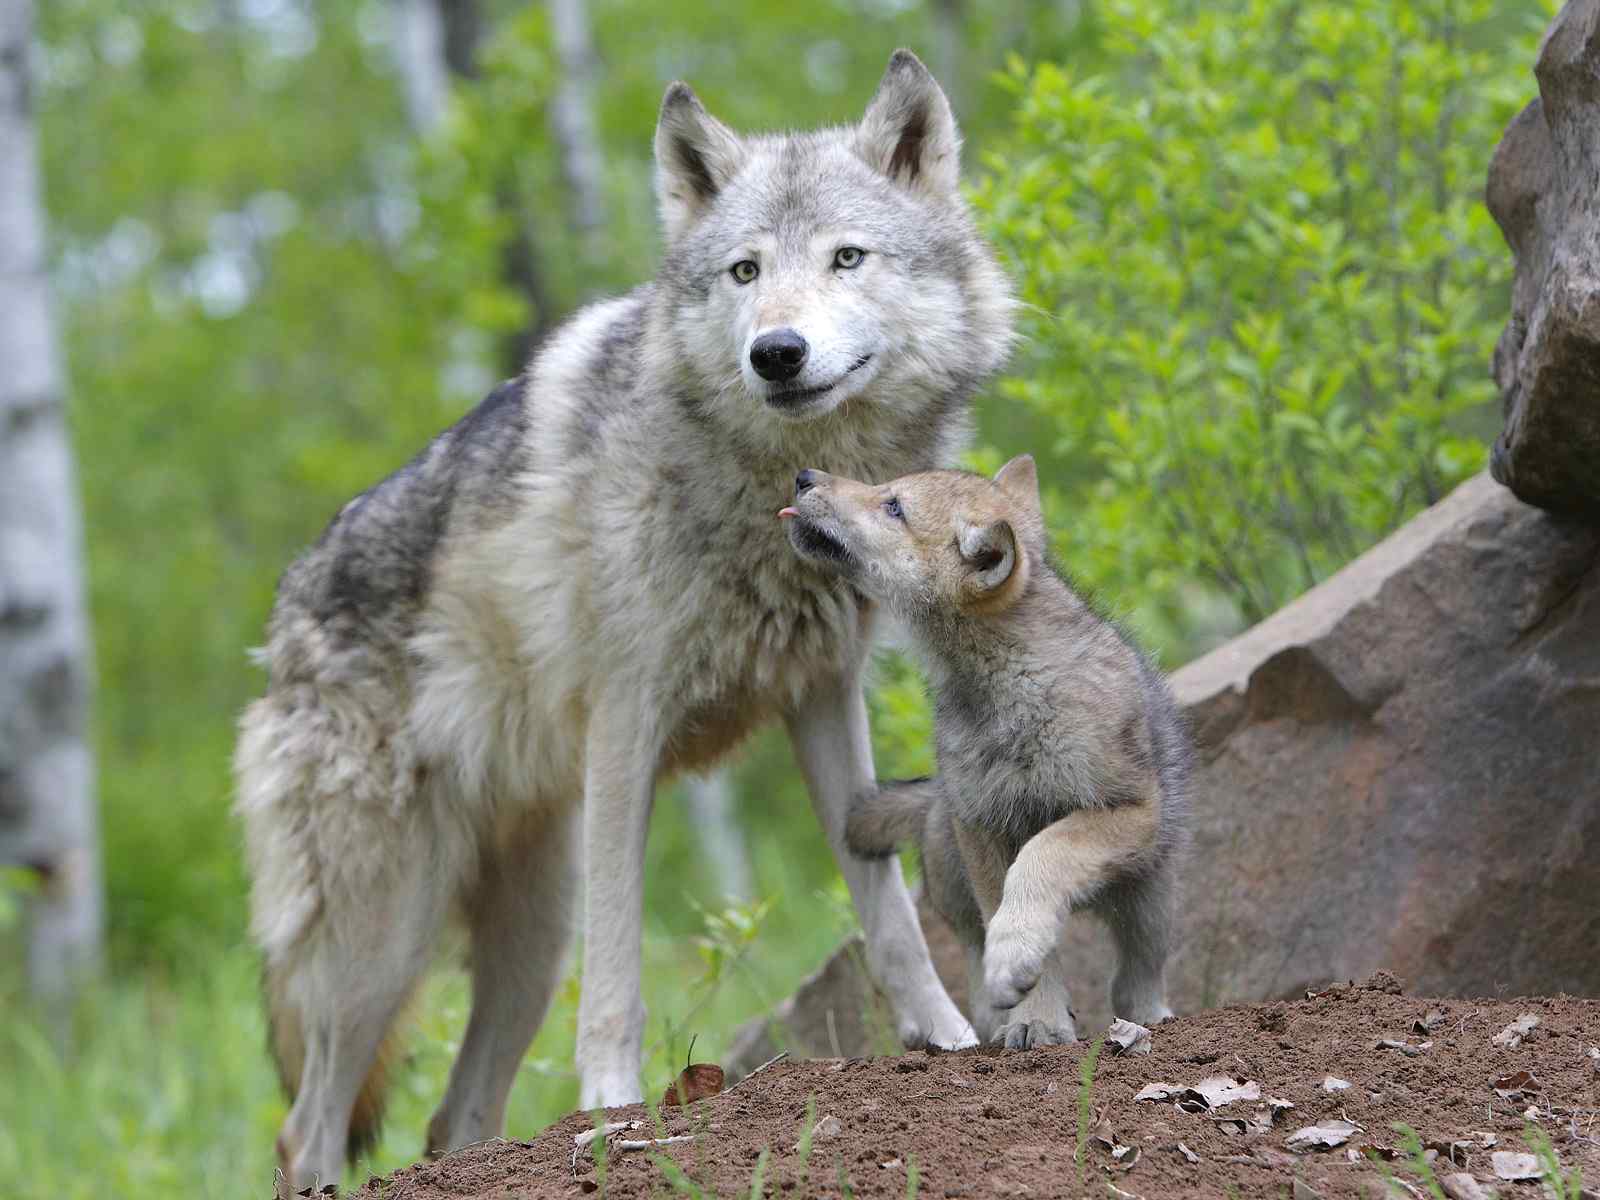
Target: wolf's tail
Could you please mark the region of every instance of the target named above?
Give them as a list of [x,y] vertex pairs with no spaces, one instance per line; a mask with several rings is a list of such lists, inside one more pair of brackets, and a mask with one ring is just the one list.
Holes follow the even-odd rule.
[[935,798],[937,783],[929,777],[881,784],[875,791],[858,797],[852,805],[846,825],[846,844],[853,854],[866,858],[881,858],[892,854],[900,845],[920,841],[928,812]]
[[[375,1148],[380,1136],[388,1086],[403,1058],[409,1002],[383,1035],[374,1061],[363,1081],[352,1108],[346,1143],[346,1157],[352,1163]],[[282,1088],[292,1104],[296,1097],[302,1076],[305,1054],[305,1039],[299,1010],[289,998],[293,966],[275,968],[270,963],[263,968],[263,988],[267,1010],[269,1047]]]

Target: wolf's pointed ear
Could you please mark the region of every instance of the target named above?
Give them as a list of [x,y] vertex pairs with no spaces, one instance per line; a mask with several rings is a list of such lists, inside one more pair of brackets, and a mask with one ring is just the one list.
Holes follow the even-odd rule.
[[958,545],[962,558],[973,569],[966,586],[976,607],[1002,606],[1018,595],[1026,582],[1027,568],[1015,530],[1008,520],[999,519],[987,524],[963,526],[959,531]]
[[857,152],[869,164],[905,187],[936,194],[950,194],[958,187],[960,138],[948,101],[934,77],[911,51],[902,49],[895,52],[859,126],[856,141]]
[[1032,513],[1039,514],[1042,510],[1036,464],[1031,454],[1022,454],[1007,462],[994,477],[994,482],[1014,501]]
[[664,95],[654,142],[658,200],[665,229],[669,242],[686,229],[736,173],[744,155],[743,145],[734,133],[708,113],[690,87],[682,82],[673,82]]

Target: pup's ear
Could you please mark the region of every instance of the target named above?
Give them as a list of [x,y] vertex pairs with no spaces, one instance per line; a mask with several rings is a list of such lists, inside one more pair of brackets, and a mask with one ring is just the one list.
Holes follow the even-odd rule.
[[673,240],[695,220],[736,173],[744,157],[743,145],[734,133],[708,113],[690,87],[680,81],[669,85],[663,100],[654,142],[658,202],[668,241]]
[[959,532],[958,545],[962,558],[973,570],[965,585],[970,597],[980,608],[1006,604],[1018,594],[1026,581],[1027,567],[1015,532],[1009,520],[999,519],[987,524],[963,526]]
[[932,75],[912,52],[902,49],[895,52],[859,126],[856,141],[856,152],[869,164],[906,188],[937,194],[950,194],[958,187],[960,138],[948,101]]
[[994,478],[994,482],[1014,501],[1030,512],[1036,515],[1042,512],[1036,463],[1031,454],[1023,454],[1012,459],[1001,468]]

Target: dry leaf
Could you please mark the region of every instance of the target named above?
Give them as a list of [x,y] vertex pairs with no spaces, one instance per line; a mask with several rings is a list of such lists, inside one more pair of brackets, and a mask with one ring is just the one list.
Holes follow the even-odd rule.
[[1409,1057],[1415,1057],[1420,1055],[1430,1048],[1433,1044],[1431,1040],[1415,1045],[1399,1040],[1386,1038],[1378,1041],[1375,1045],[1374,1049],[1389,1049],[1396,1050]]
[[1185,1090],[1182,1086],[1166,1083],[1153,1083],[1145,1086],[1134,1098],[1135,1102],[1146,1101],[1165,1101],[1171,1099],[1180,1094]]
[[1202,1112],[1242,1100],[1258,1100],[1261,1096],[1259,1085],[1255,1082],[1224,1076],[1217,1076],[1204,1079],[1181,1093],[1178,1102],[1179,1107],[1190,1112]]
[[1493,1151],[1491,1158],[1493,1170],[1497,1178],[1510,1181],[1539,1178],[1540,1170],[1537,1158],[1534,1154],[1505,1151]]
[[1288,1136],[1287,1144],[1291,1150],[1302,1151],[1340,1146],[1349,1140],[1351,1136],[1362,1131],[1361,1127],[1349,1121],[1340,1119],[1330,1119],[1315,1125],[1305,1127]]
[[1322,1090],[1329,1092],[1335,1092],[1349,1089],[1352,1085],[1346,1080],[1326,1074],[1321,1084]]
[[1180,1142],[1176,1145],[1177,1151],[1191,1164],[1197,1164],[1202,1161],[1199,1155],[1197,1154],[1184,1144]]
[[1504,1028],[1491,1039],[1493,1044],[1515,1049],[1522,1041],[1539,1023],[1539,1017],[1530,1013],[1525,1013]]
[[660,1107],[670,1107],[682,1104],[686,1105],[718,1094],[723,1090],[724,1070],[716,1064],[701,1063],[686,1066],[675,1081],[667,1088],[660,1103]]
[[1541,1086],[1532,1074],[1524,1069],[1501,1076],[1494,1081],[1493,1088],[1496,1094],[1507,1100],[1518,1101],[1530,1093],[1537,1093]]
[[1147,1027],[1119,1018],[1112,1022],[1105,1035],[1105,1041],[1113,1047],[1113,1053],[1120,1055],[1142,1055],[1151,1053],[1151,1033]]
[[1285,1099],[1268,1096],[1267,1101],[1269,1108],[1270,1121],[1275,1124],[1283,1114],[1295,1109],[1295,1105]]
[[1445,1014],[1439,1009],[1435,1008],[1429,1010],[1424,1016],[1413,1023],[1412,1030],[1417,1033],[1424,1034],[1430,1033],[1444,1024],[1446,1020]]

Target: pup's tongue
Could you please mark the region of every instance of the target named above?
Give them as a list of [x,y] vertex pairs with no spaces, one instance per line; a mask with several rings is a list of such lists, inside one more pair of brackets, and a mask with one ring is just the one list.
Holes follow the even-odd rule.
[[792,506],[787,506],[779,511],[777,515],[781,519],[797,517],[799,514],[798,510]]

